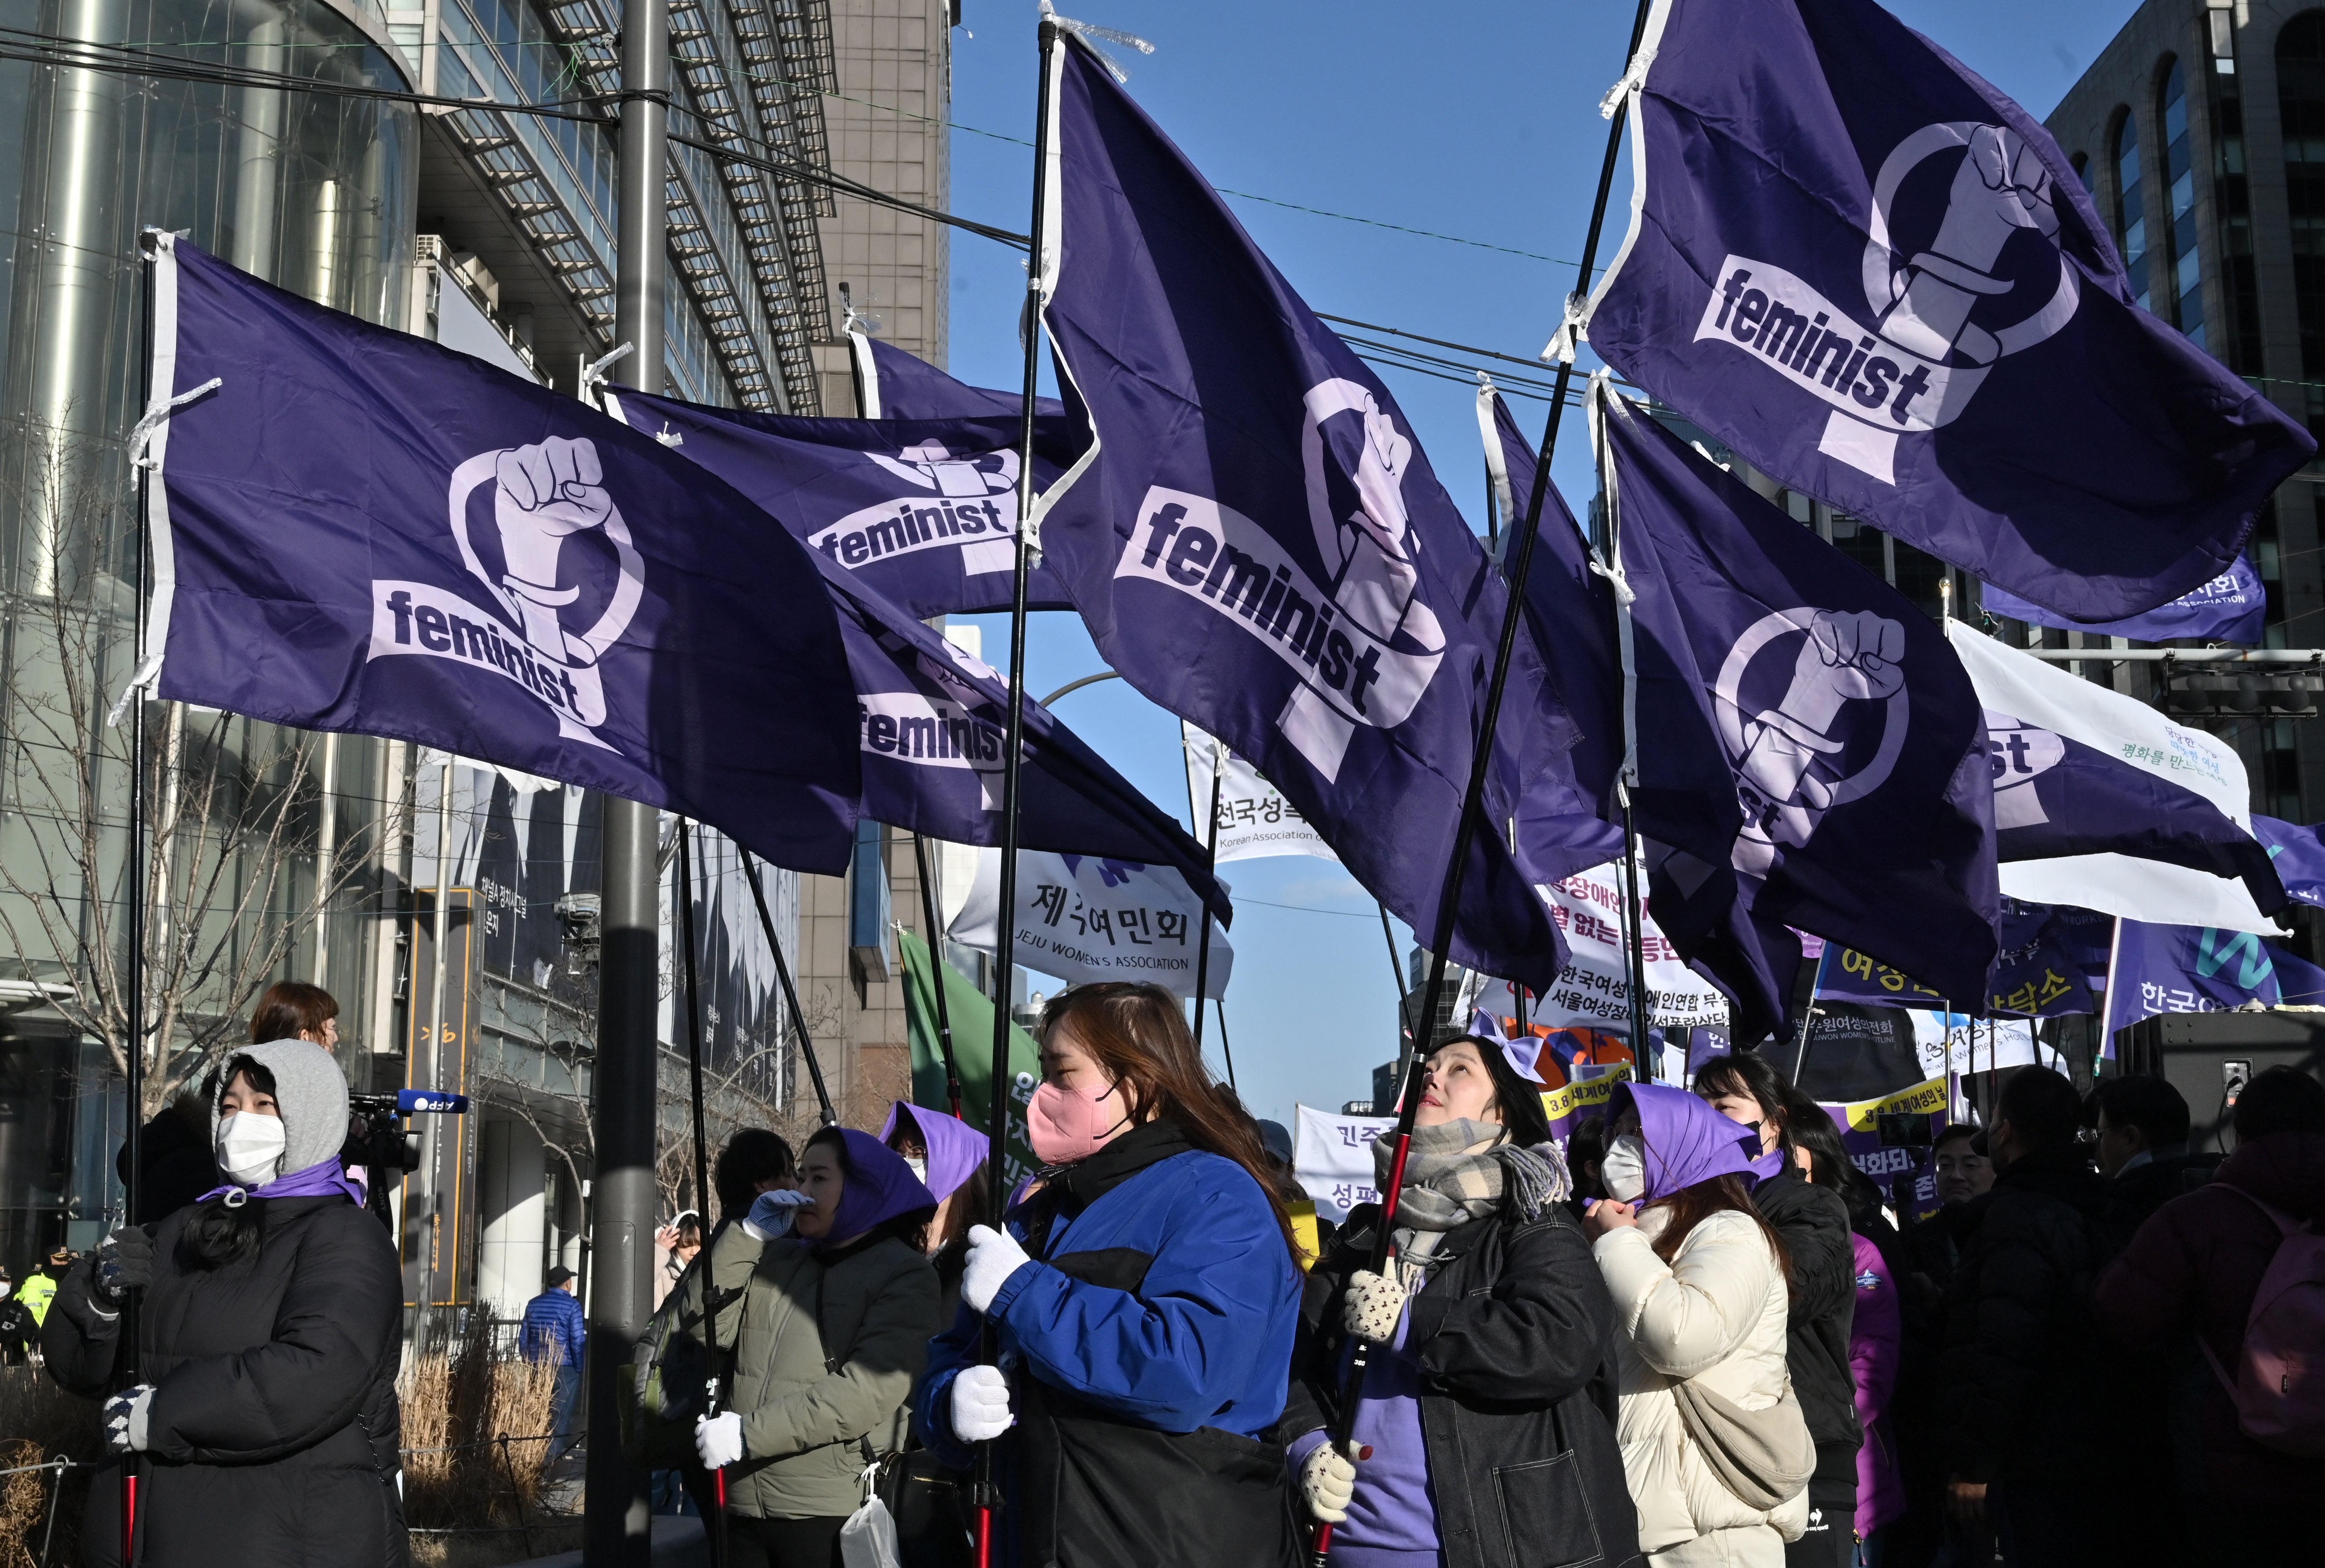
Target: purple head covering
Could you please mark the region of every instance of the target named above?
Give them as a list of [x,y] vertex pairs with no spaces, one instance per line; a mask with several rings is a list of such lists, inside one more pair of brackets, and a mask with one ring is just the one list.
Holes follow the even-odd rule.
[[1731,1174],[1765,1179],[1781,1168],[1783,1150],[1758,1156],[1759,1133],[1722,1115],[1704,1099],[1684,1090],[1657,1085],[1627,1083],[1615,1090],[1607,1113],[1609,1125],[1621,1115],[1626,1098],[1638,1109],[1644,1146],[1646,1187],[1641,1202],[1655,1202],[1703,1181]]
[[844,1150],[845,1182],[843,1192],[824,1240],[817,1244],[819,1250],[861,1235],[894,1219],[935,1207],[936,1201],[900,1156],[872,1135],[852,1128],[838,1128]]
[[940,1202],[963,1185],[986,1163],[989,1150],[989,1137],[952,1115],[900,1101],[894,1102],[879,1137],[887,1145],[902,1124],[915,1131],[925,1150],[925,1186],[935,1200]]

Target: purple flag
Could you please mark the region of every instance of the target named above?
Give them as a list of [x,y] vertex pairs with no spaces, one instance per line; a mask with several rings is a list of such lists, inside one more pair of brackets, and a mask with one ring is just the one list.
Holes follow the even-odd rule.
[[2122,919],[2118,923],[2107,985],[2104,1053],[2113,1056],[2115,1033],[2147,1017],[2170,1013],[2232,1011],[2256,1001],[2265,1007],[2280,1005],[2283,998],[2272,953],[2257,934],[2208,927],[2164,925]]
[[1890,965],[1839,944],[1828,945],[1816,975],[1815,994],[1820,1000],[1839,1000],[1887,1007],[1962,1012],[1968,1016],[2052,1016],[2093,1012],[2090,985],[2061,934],[2057,909],[2004,897],[1996,932],[1998,950],[1980,1001],[1959,997],[1949,998]]
[[[1434,476],[1391,394],[1293,292],[1203,180],[1078,41],[1065,38],[1052,58],[1057,228],[1036,244],[1062,385],[1094,430],[1094,450],[1071,482],[1075,506],[1048,517],[1041,542],[1107,660],[1142,692],[1253,760],[1387,908],[1424,933],[1434,930],[1505,602],[1497,574]],[[1530,638],[1522,636],[1487,793],[1487,830],[1475,835],[1450,957],[1487,973],[1546,987],[1565,961],[1564,947],[1533,887],[1620,854],[1620,840],[1577,790],[1566,753],[1574,739]]]
[[2317,827],[2297,825],[2256,813],[2252,819],[2254,834],[2265,849],[2288,895],[2295,901],[2325,906],[2325,844]]
[[[1014,414],[884,421],[806,419],[715,408],[623,388],[606,394],[610,413],[727,481],[800,538],[885,598],[922,617],[1006,610],[1012,601],[1021,429]],[[1035,463],[1036,487],[1051,485],[1084,444],[1063,414],[1037,416]],[[1029,608],[1071,608],[1053,573],[1037,566],[1028,577]]]
[[1783,484],[1817,496],[2030,601],[2087,621],[2136,616],[2198,589],[2231,568],[2262,501],[2317,450],[2309,432],[2164,322],[2133,305],[2120,261],[2076,173],[2039,123],[1870,0],[1670,0],[1656,6],[1626,81],[1636,181],[1631,232],[1589,310],[1588,339],[1601,357]]
[[[848,333],[863,416],[874,420],[939,420],[987,416],[1002,418],[1014,424],[1023,417],[1021,394],[970,386],[906,351],[857,329]],[[1061,415],[1066,410],[1060,400],[1036,397],[1036,415]]]
[[1993,809],[1979,707],[1968,676],[1934,625],[1898,594],[1598,383],[1591,394],[1629,605],[1635,669],[1634,807],[1651,865],[1652,914],[1680,951],[1728,987],[1738,1006],[1737,1042],[1749,1043],[1783,1020],[1800,949],[1787,924],[1873,955],[1950,996],[1979,996],[1996,948]]
[[188,399],[154,434],[150,515],[157,573],[149,645],[162,654],[159,694],[303,728],[394,736],[669,809],[709,823],[775,865],[833,875],[847,868],[862,785],[853,689],[832,604],[811,552],[719,479],[586,405],[426,341],[311,304],[163,236],[155,266],[154,397]]
[[[1007,700],[1006,680],[905,611],[872,593],[847,568],[819,556],[837,606],[857,696],[866,817],[954,842],[998,846]],[[1208,869],[1204,848],[1040,704],[1026,700],[1025,749],[1020,774],[1020,842],[1029,849],[1095,856],[1171,867],[1213,908],[1225,926],[1233,908]]]
[[1987,613],[2053,628],[2157,642],[2185,639],[2257,645],[2263,638],[2266,605],[2265,586],[2247,555],[2240,554],[2227,572],[2155,609],[2117,621],[2078,622],[1990,585],[1982,591],[1982,606]]

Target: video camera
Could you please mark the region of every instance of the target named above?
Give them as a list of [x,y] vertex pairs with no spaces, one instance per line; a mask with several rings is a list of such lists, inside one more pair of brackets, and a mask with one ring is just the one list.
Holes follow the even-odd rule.
[[371,1206],[384,1211],[387,1192],[398,1174],[418,1169],[422,1163],[421,1137],[403,1126],[403,1118],[420,1113],[465,1115],[469,1106],[465,1095],[424,1090],[407,1089],[394,1092],[357,1093],[349,1096],[351,1120],[348,1139],[340,1155],[343,1165],[362,1165],[370,1173]]

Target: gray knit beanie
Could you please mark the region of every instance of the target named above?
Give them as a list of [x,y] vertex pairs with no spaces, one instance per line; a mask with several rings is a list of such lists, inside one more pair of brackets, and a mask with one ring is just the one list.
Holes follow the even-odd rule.
[[[292,1038],[240,1048],[229,1053],[227,1061],[246,1056],[266,1069],[275,1080],[274,1099],[285,1129],[286,1149],[275,1176],[292,1174],[335,1157],[346,1143],[349,1124],[349,1091],[343,1072],[329,1052],[312,1043]],[[214,1144],[219,1117],[215,1103],[211,1109],[211,1132]]]

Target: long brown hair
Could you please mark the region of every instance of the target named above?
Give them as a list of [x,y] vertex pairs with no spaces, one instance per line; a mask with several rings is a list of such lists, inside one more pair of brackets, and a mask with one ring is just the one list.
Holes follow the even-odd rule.
[[1711,1215],[1723,1211],[1735,1211],[1751,1218],[1771,1248],[1789,1291],[1792,1279],[1792,1264],[1783,1240],[1758,1211],[1742,1175],[1731,1173],[1695,1183],[1646,1207],[1665,1209],[1670,1220],[1652,1244],[1653,1251],[1669,1265],[1691,1230]]
[[1040,1026],[1043,1040],[1060,1024],[1070,1020],[1080,1045],[1107,1072],[1134,1087],[1141,1123],[1165,1118],[1176,1124],[1196,1147],[1230,1160],[1250,1174],[1268,1203],[1288,1250],[1295,1258],[1301,1254],[1284,1203],[1265,1160],[1255,1123],[1210,1075],[1194,1044],[1179,999],[1157,985],[1100,981],[1076,987],[1054,997],[1045,1005]]

